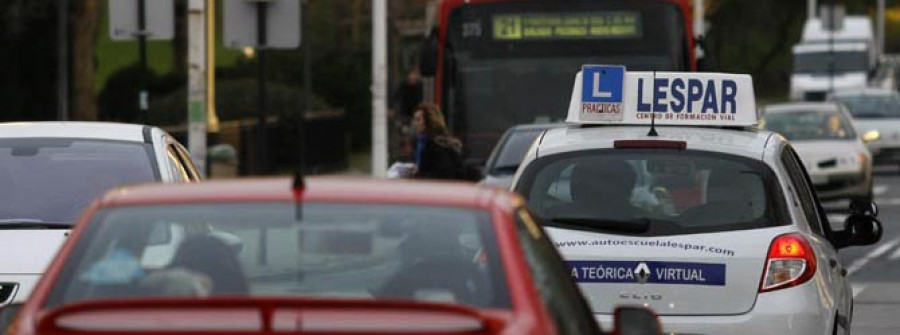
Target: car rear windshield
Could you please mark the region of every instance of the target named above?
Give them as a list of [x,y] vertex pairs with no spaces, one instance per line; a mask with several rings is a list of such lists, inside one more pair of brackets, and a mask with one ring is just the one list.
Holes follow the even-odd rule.
[[154,181],[159,178],[153,168],[155,160],[151,156],[149,144],[133,142],[77,139],[34,138],[30,139],[0,139],[0,208],[0,225],[26,222],[65,223],[74,223],[81,211],[95,198],[112,188],[128,184]]
[[763,128],[775,132],[780,133],[788,139],[792,141],[842,139],[851,140],[856,138],[856,134],[849,122],[842,114],[832,111],[798,110],[798,111],[770,113],[764,116],[762,123]]
[[892,93],[894,94],[872,95],[861,94],[859,95],[839,95],[835,98],[846,105],[852,115],[857,118],[900,118],[900,94]]
[[391,205],[308,203],[298,207],[291,203],[231,203],[113,208],[98,212],[78,242],[48,300],[48,307],[84,300],[141,297],[247,296],[380,299],[406,299],[458,303],[479,307],[510,308],[510,302],[489,213],[485,211],[446,207]]
[[525,170],[516,191],[527,197],[530,207],[550,225],[566,228],[640,236],[660,236],[712,232],[759,228],[788,224],[785,207],[775,174],[761,162],[733,155],[690,150],[680,151],[649,149],[609,149],[554,155],[538,160]]

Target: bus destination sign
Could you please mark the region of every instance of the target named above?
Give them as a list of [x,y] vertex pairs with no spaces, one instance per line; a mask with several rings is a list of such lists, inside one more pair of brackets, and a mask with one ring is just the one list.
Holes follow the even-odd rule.
[[493,16],[493,36],[495,40],[536,40],[545,39],[549,40],[570,39],[637,38],[641,37],[641,30],[640,13],[635,11],[612,11],[608,12],[570,13],[543,13],[509,14]]

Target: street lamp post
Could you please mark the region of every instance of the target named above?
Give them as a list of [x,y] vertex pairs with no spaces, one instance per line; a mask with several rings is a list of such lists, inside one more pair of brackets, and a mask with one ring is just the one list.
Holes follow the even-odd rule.
[[372,53],[372,106],[372,148],[371,167],[373,176],[382,178],[386,176],[387,163],[387,5],[386,0],[372,0]]

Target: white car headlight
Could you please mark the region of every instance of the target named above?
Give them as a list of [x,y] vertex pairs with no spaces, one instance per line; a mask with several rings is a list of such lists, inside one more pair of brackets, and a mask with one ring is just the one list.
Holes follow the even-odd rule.
[[872,130],[865,133],[861,136],[861,139],[866,143],[873,142],[879,140],[881,136],[879,131],[877,130]]

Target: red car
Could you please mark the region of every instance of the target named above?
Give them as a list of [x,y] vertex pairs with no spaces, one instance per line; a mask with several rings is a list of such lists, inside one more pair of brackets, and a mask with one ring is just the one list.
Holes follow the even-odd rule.
[[[11,334],[139,333],[218,334],[265,334],[284,333],[327,334],[592,334],[600,332],[587,305],[565,271],[562,261],[518,196],[503,191],[459,184],[337,179],[308,179],[305,185],[286,179],[260,179],[177,185],[147,185],[115,190],[96,201],[84,215],[9,329]],[[654,315],[642,309],[620,309],[625,328],[615,334],[651,334],[660,332]]]

